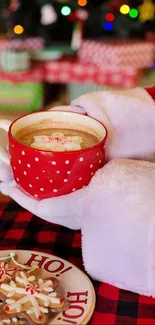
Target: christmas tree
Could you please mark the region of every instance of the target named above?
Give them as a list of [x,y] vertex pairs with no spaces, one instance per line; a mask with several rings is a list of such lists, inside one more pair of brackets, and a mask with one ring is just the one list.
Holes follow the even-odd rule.
[[[84,27],[84,36],[87,38],[100,38],[105,36],[119,38],[144,38],[148,32],[155,33],[155,0],[111,0],[107,1],[103,0],[22,0],[1,0],[0,5],[0,33],[3,34],[5,33],[12,37],[42,36],[46,39],[47,45],[52,45],[55,41],[60,42],[70,42],[75,24],[75,20],[72,18],[77,10],[81,9],[87,11],[88,17]],[[21,26],[22,28],[17,29],[16,26]]]

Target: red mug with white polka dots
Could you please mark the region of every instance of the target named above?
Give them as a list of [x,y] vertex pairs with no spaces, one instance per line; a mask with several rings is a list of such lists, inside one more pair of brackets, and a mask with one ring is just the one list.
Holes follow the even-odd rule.
[[[0,128],[8,132],[9,148],[9,154],[4,148],[0,147],[0,159],[11,166],[15,180],[20,188],[29,195],[37,199],[43,199],[68,194],[88,185],[92,177],[97,170],[105,164],[105,147],[107,136],[107,131],[103,124],[92,118],[81,114],[64,111],[46,111],[29,114],[21,117],[12,122],[5,120],[0,120]],[[48,119],[53,121],[77,126],[82,126],[84,131],[94,130],[94,134],[97,134],[100,140],[97,144],[86,149],[66,152],[47,151],[33,148],[22,144],[16,140],[16,133],[26,127]]]

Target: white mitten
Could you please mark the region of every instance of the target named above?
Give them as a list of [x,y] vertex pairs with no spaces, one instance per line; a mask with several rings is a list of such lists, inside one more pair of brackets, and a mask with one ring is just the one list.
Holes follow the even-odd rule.
[[129,160],[114,160],[101,169],[96,173],[89,186],[89,195],[85,204],[85,210],[82,229],[83,240],[82,241],[82,248],[84,264],[86,270],[94,279],[111,284],[120,288],[132,291],[137,293],[155,297],[155,163]]
[[104,91],[96,92],[84,95],[78,98],[71,103],[73,105],[82,110],[90,116],[95,118],[104,123],[108,130],[108,139],[107,154],[108,160],[115,158],[131,158],[151,160],[155,153],[155,102],[145,89],[139,88],[134,88],[136,89],[117,91]]
[[71,229],[77,230],[81,228],[83,217],[83,211],[85,199],[87,195],[88,189],[84,188],[71,194],[59,197],[47,199],[39,201],[36,200],[23,193],[17,186],[15,181],[13,179],[11,168],[4,163],[0,162],[0,181],[2,181],[0,184],[0,192],[5,195],[9,196],[21,206],[32,213],[43,219],[47,221],[67,227]]

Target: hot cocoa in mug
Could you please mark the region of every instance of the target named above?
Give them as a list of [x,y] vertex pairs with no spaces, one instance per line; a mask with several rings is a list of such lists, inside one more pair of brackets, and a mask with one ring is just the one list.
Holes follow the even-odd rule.
[[81,114],[62,111],[45,111],[22,116],[13,122],[6,120],[0,120],[0,127],[8,132],[9,150],[9,155],[4,148],[0,148],[0,159],[6,163],[11,165],[15,181],[22,190],[31,196],[37,199],[43,199],[68,194],[88,185],[95,172],[105,164],[105,147],[107,136],[107,131],[103,124],[92,118]]

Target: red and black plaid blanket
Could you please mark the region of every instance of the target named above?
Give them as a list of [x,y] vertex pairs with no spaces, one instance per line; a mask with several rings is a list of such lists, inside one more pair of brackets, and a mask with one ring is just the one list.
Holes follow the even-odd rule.
[[[83,267],[81,251],[81,235],[79,231],[73,231],[66,228],[49,223],[42,220],[23,209],[14,202],[1,199],[0,204],[0,249],[22,249],[40,251],[62,257],[63,258],[73,263],[83,270]],[[92,281],[96,292],[96,305],[94,313],[88,325],[96,325],[100,324],[107,325],[122,325],[126,324],[131,325],[155,325],[155,299],[149,298],[125,291],[121,290],[109,285],[95,281]]]

